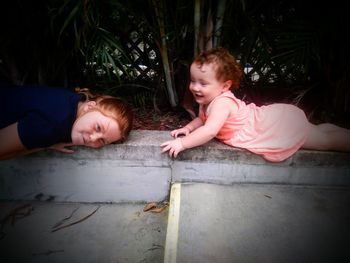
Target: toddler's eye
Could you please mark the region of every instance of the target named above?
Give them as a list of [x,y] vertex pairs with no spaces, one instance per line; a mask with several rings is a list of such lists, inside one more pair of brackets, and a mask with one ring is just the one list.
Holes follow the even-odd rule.
[[96,131],[99,132],[101,131],[101,129],[100,125],[97,124],[96,127]]

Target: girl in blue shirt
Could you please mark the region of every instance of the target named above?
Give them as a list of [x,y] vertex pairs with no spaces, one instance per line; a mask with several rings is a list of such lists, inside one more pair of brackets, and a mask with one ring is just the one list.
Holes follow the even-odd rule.
[[7,86],[0,89],[1,94],[0,103],[0,159],[6,159],[34,152],[48,148],[72,154],[73,150],[65,147],[75,145],[84,145],[89,147],[98,148],[108,144],[126,139],[132,127],[133,114],[131,109],[123,100],[113,97],[104,95],[94,96],[86,90],[81,93],[76,93],[64,88],[60,88],[36,86]]

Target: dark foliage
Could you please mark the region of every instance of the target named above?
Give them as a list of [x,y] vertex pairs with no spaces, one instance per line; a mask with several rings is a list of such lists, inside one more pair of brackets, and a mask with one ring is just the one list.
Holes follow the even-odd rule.
[[[156,14],[151,1],[102,0],[98,1],[91,0],[77,1],[41,0],[33,1],[15,0],[3,2],[0,11],[0,81],[21,84],[42,84],[71,87],[84,85],[96,90],[127,97],[137,107],[159,109],[168,107],[159,52],[159,33]],[[242,98],[248,102],[263,104],[274,102],[287,102],[296,104],[303,108],[313,121],[330,121],[347,126],[350,118],[350,80],[348,22],[347,8],[341,0],[330,3],[296,0],[278,0],[246,1],[227,0],[221,44],[231,50],[240,60],[243,65],[249,65],[254,69],[247,73],[238,94]],[[181,100],[187,86],[188,78],[188,68],[193,56],[193,2],[181,0],[175,1],[162,0],[166,15],[164,20],[168,45],[168,52],[176,90]],[[138,37],[147,42],[150,50],[154,50],[157,59],[152,61],[141,51],[136,64],[131,63],[134,58],[130,47],[130,32],[135,29],[139,33]],[[155,71],[152,80],[135,77],[134,70],[138,64],[143,64]],[[209,1],[211,9],[215,14],[217,1]],[[120,76],[112,73],[119,70],[123,72]],[[104,71],[103,75],[96,74],[100,70]],[[259,79],[253,79],[258,73]]]

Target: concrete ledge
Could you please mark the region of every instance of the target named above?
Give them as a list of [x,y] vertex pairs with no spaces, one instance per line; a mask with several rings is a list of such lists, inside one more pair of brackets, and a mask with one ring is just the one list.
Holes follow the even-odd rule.
[[136,130],[131,133],[129,140],[122,144],[112,145],[97,150],[80,147],[76,147],[76,153],[71,155],[52,152],[43,152],[11,160],[0,161],[0,199],[31,200],[41,194],[56,201],[81,202],[133,202],[160,201],[168,198],[170,184],[174,182],[198,182],[223,184],[244,183],[289,184],[350,187],[350,154],[346,153],[306,151],[301,150],[284,162],[278,163],[270,163],[258,156],[245,151],[227,146],[214,140],[203,146],[188,150],[180,154],[177,159],[172,159],[161,153],[160,144],[165,141],[171,139],[169,131],[150,131]]

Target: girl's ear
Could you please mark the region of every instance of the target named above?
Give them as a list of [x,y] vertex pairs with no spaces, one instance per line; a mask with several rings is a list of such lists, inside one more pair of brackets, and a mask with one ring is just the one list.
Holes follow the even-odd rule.
[[225,92],[229,90],[230,90],[230,89],[232,85],[232,80],[228,80],[224,82],[223,87],[223,92]]
[[83,112],[86,112],[90,110],[96,106],[96,102],[94,101],[88,101],[87,103],[86,101],[83,107]]

